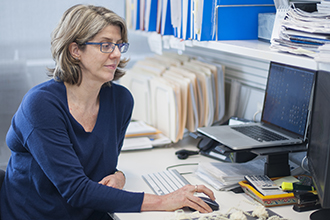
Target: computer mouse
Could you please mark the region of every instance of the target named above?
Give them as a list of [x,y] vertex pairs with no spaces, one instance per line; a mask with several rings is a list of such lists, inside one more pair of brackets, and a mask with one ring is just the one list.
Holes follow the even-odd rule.
[[192,151],[183,149],[181,150],[175,152],[175,153],[179,159],[186,159],[189,157],[187,156],[199,154],[199,151]]
[[[200,198],[207,204],[208,204],[213,211],[216,211],[220,209],[220,208],[219,204],[215,201],[214,201],[207,197],[198,197]],[[197,211],[193,209],[189,207],[190,210],[193,211]]]

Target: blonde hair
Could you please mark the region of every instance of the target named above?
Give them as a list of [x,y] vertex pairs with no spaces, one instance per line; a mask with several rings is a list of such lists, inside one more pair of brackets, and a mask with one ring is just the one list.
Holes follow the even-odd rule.
[[[58,25],[54,30],[52,34],[51,45],[51,49],[53,58],[56,63],[55,68],[49,70],[50,75],[57,81],[63,81],[74,85],[75,84],[80,85],[82,78],[81,70],[79,65],[79,61],[73,58],[69,50],[69,45],[73,42],[77,43],[79,49],[84,50],[86,46],[85,43],[93,38],[102,30],[109,25],[119,26],[121,30],[121,38],[124,43],[128,43],[126,22],[122,18],[112,11],[103,7],[88,5],[75,5],[67,10],[63,15]],[[121,59],[115,72],[113,80],[117,80],[122,77],[125,73],[123,69],[129,60],[127,59]],[[108,82],[107,85],[111,85],[111,82]]]

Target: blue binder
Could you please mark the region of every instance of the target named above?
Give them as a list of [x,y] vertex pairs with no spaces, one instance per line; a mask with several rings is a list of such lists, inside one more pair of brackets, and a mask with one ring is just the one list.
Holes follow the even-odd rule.
[[[181,38],[182,34],[182,0],[175,0],[173,1],[177,1],[176,4],[179,1],[180,1],[181,7],[180,15],[181,19],[180,27],[174,27],[173,25],[173,33],[174,37],[179,38]],[[171,4],[170,7],[173,8],[171,7],[176,7],[176,5]],[[171,0],[168,1],[171,2]],[[172,22],[173,24],[173,21]]]
[[[187,10],[184,14],[183,1],[184,0],[180,0],[182,1],[182,10],[181,29],[181,38],[185,40],[191,39],[192,38],[191,33],[191,1],[189,0],[186,2],[188,3],[187,8]],[[186,23],[184,23],[185,21],[184,17],[183,17],[185,13],[187,14],[186,21]],[[183,27],[186,25],[186,28]],[[185,35],[183,34],[186,33]]]
[[171,23],[171,8],[170,0],[162,0],[161,8],[162,6],[162,9],[165,3],[167,5],[166,10],[164,14],[162,12],[161,19],[161,35],[172,35],[174,34],[173,29],[173,25]]
[[[155,31],[156,31],[157,21],[157,16],[158,0],[151,0],[150,11],[148,15],[145,9],[145,16],[148,16],[149,18],[149,24],[145,24],[145,30],[150,32]],[[147,20],[146,18],[145,21]]]
[[[197,31],[193,30],[194,36],[193,34],[193,39],[197,40],[204,41],[216,40],[216,18],[215,20],[216,12],[216,6],[217,0],[200,0],[203,1],[202,16],[202,23],[200,29],[200,32],[195,32]],[[192,9],[194,12],[192,18],[191,16],[191,21],[193,24],[193,28],[197,30],[199,29],[197,26],[196,28],[194,23],[195,19],[193,16],[197,16],[197,10],[198,5],[196,5],[193,0],[191,5]],[[201,2],[197,3],[201,5]]]
[[245,40],[258,39],[258,13],[275,13],[276,9],[273,0],[218,0],[217,11],[216,10],[217,22],[217,40]]
[[133,27],[133,29],[138,30],[140,30],[140,0],[136,0],[136,5],[134,5],[135,17],[133,18],[135,21],[135,27]]

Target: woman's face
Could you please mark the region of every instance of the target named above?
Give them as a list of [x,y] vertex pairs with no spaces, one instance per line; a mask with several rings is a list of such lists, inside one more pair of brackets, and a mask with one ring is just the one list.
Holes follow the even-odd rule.
[[[79,50],[81,71],[82,71],[82,81],[86,80],[102,84],[106,82],[113,80],[116,69],[120,61],[121,53],[116,45],[115,49],[110,53],[104,53],[100,51],[100,45],[86,45],[85,51]],[[122,43],[121,34],[121,29],[117,26],[109,25],[101,31],[91,40],[88,42],[104,43],[102,42]]]

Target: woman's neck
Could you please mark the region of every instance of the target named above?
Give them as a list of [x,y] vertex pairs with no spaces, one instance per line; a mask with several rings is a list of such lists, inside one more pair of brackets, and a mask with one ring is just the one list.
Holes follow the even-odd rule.
[[69,110],[71,114],[84,128],[86,132],[91,132],[95,126],[99,110],[99,96],[100,88],[93,87],[82,84],[78,86],[65,83],[66,88],[67,92],[67,97]]

